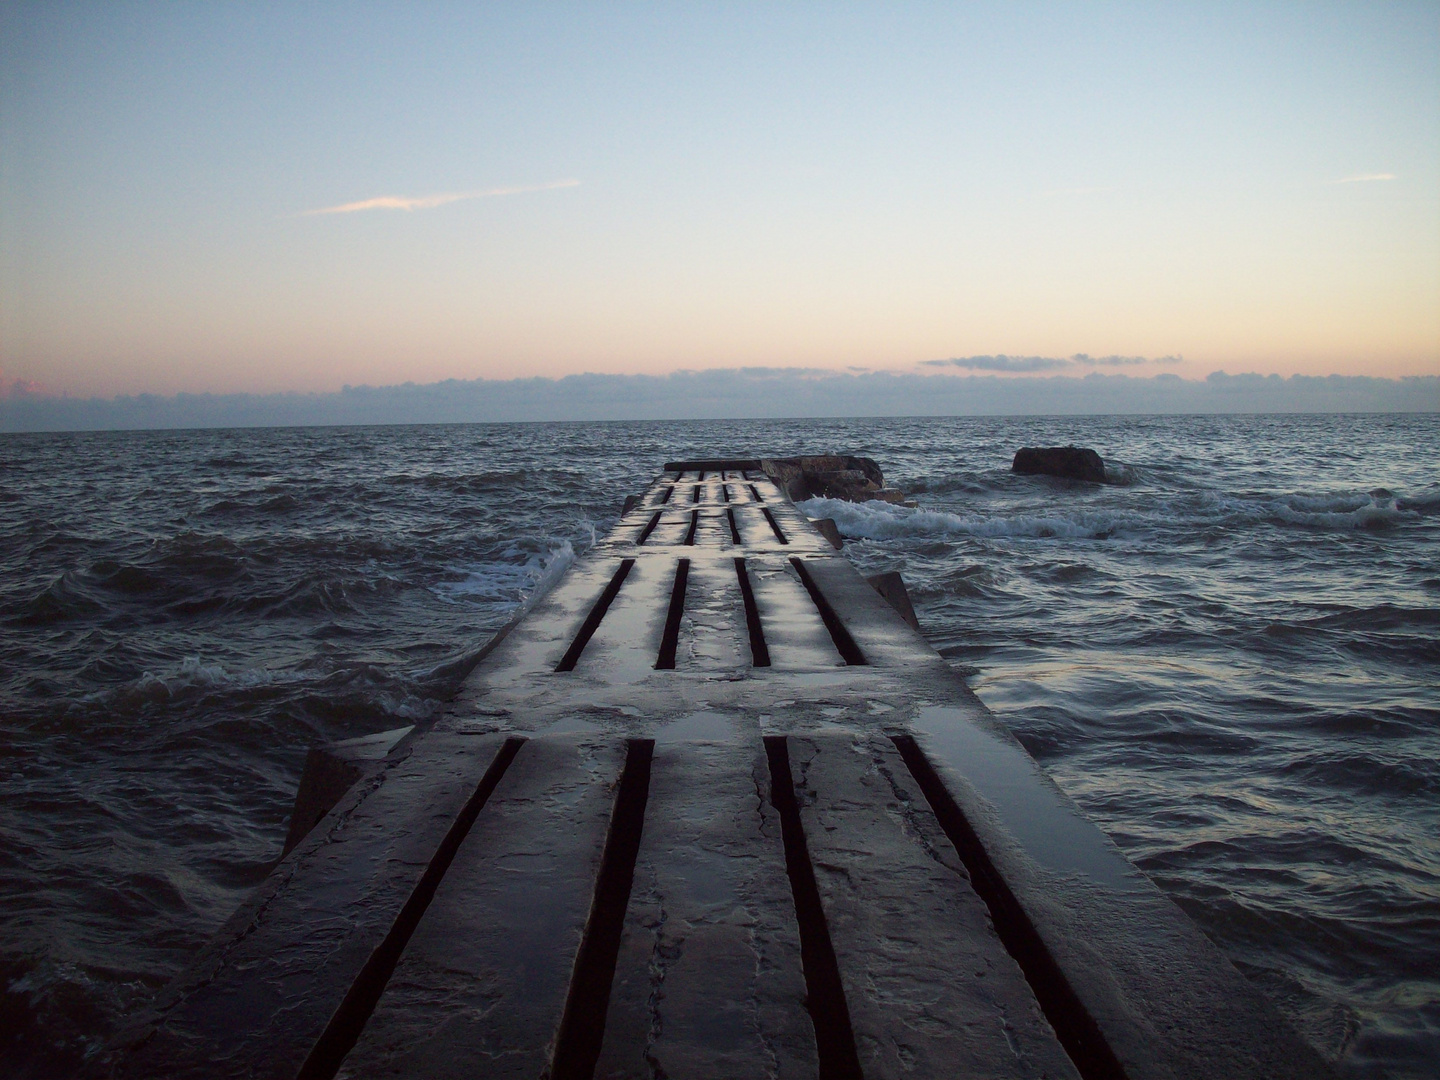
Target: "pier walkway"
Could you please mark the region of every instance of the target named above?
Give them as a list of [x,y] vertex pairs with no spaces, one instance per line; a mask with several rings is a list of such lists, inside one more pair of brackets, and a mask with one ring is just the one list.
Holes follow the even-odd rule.
[[445,716],[372,764],[148,1014],[127,1035],[106,1069],[124,1077],[862,1077],[1313,1078],[1330,1070],[1209,942],[1054,785],[944,662],[805,518],[754,461],[674,462],[556,587],[494,642]]

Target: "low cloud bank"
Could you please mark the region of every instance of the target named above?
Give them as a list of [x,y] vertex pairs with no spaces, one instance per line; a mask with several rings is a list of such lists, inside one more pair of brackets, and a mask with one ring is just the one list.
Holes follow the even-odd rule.
[[1094,357],[1080,352],[1069,357],[988,355],[925,361],[921,362],[922,366],[939,368],[954,367],[975,371],[985,371],[1029,373],[1061,370],[1078,366],[1087,367],[1124,367],[1151,364],[1174,364],[1182,362],[1182,357],[1169,355],[1152,359],[1138,356],[1116,356]]
[[1146,377],[1099,373],[1019,379],[986,375],[825,372],[800,368],[741,368],[678,372],[667,376],[585,374],[556,379],[477,380],[348,388],[332,393],[124,396],[108,399],[77,399],[22,395],[0,401],[0,432],[172,428],[572,420],[689,419],[852,416],[1392,412],[1440,412],[1440,375],[1388,379],[1359,376],[1288,377],[1216,373],[1199,382],[1168,374]]

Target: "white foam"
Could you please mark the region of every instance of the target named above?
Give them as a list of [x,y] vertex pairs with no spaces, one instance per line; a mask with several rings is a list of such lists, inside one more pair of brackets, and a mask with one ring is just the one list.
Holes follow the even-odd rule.
[[512,547],[503,554],[508,557],[481,563],[450,567],[449,572],[460,575],[457,579],[443,581],[431,586],[431,591],[441,599],[452,603],[475,602],[501,605],[528,604],[530,597],[543,594],[573,562],[577,554],[570,540],[551,541],[547,551],[531,553],[521,561],[522,551]]
[[801,505],[808,516],[833,518],[844,536],[884,540],[911,537],[967,535],[988,538],[1056,538],[1079,539],[1109,538],[1122,531],[1153,524],[1141,515],[1103,511],[1079,511],[1068,516],[1019,514],[1002,517],[968,517],[946,512],[904,507],[878,502],[854,503],[824,498],[808,500]]
[[259,669],[243,672],[236,676],[231,675],[221,664],[215,663],[206,664],[198,655],[183,659],[178,668],[167,682],[180,688],[191,687],[206,687],[231,684],[239,681],[249,685],[268,683],[272,677],[268,670]]
[[220,663],[207,663],[197,656],[184,658],[177,666],[158,674],[147,669],[135,681],[91,695],[91,700],[124,703],[167,702],[191,692],[219,688],[244,688],[273,685],[286,681],[270,669],[253,668],[231,673]]
[[1393,496],[1347,492],[1324,495],[1293,495],[1269,502],[1269,508],[1274,517],[1288,524],[1346,530],[1389,527],[1418,517],[1413,511],[1396,508]]
[[1420,509],[1440,508],[1440,494],[1429,490],[1418,498],[1397,500],[1389,491],[1378,489],[1371,492],[1296,493],[1282,496],[1229,494],[1213,490],[1191,491],[1174,498],[1146,498],[1144,510],[1075,508],[1064,512],[1014,513],[1001,516],[974,516],[893,505],[876,501],[856,503],[824,498],[809,499],[800,505],[809,517],[833,517],[844,536],[877,540],[965,535],[984,538],[1081,539],[1111,539],[1177,528],[1240,527],[1263,523],[1345,531],[1391,527],[1420,518]]
[[[576,559],[576,554],[571,543],[567,540],[561,542],[541,571],[534,578],[521,609],[527,611],[536,603],[545,596]],[[592,526],[591,537],[592,546],[595,539]]]
[[1105,483],[1115,486],[1130,486],[1143,482],[1146,478],[1141,471],[1127,464],[1116,462],[1104,462]]

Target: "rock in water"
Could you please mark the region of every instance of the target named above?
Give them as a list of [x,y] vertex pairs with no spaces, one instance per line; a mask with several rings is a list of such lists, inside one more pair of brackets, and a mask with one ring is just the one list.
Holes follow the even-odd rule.
[[1017,452],[1013,460],[1012,471],[1018,474],[1043,474],[1101,483],[1106,479],[1103,460],[1095,450],[1072,446],[1062,447],[1024,447]]
[[827,455],[787,458],[762,459],[761,468],[794,502],[818,496],[856,502],[875,500],[898,504],[905,503],[904,492],[886,486],[879,466],[871,458],[846,455]]

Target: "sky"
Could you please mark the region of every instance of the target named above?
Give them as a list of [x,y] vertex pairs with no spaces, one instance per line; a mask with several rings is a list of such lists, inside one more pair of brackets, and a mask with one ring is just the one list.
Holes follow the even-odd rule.
[[34,395],[328,392],[347,386],[599,373],[630,376],[761,366],[1037,379],[1096,371],[1202,379],[1212,372],[1398,377],[1440,375],[1440,6],[1435,3],[555,4],[10,3],[0,4],[0,385]]

